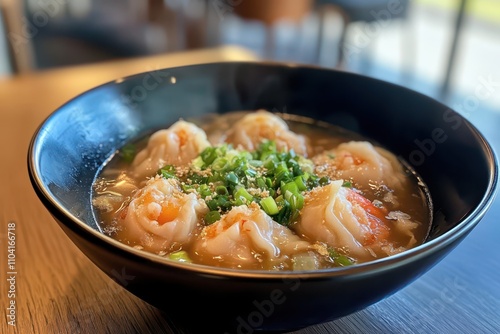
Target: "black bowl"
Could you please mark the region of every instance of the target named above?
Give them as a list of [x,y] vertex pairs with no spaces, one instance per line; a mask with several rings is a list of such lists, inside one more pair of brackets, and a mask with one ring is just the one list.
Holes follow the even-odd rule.
[[[71,240],[104,272],[132,293],[177,319],[210,332],[223,327],[228,332],[248,333],[257,330],[293,330],[339,318],[362,309],[396,292],[426,272],[461,242],[483,217],[493,200],[498,178],[498,164],[492,148],[475,127],[454,111],[432,99],[402,87],[362,76],[328,69],[280,64],[230,62],[179,67],[138,74],[97,87],[73,99],[54,112],[35,133],[29,149],[28,164],[31,182],[40,199]],[[281,273],[232,270],[173,262],[120,243],[100,232],[93,214],[91,202],[91,185],[103,164],[124,144],[154,130],[168,126],[179,119],[240,110],[254,110],[258,108],[306,116],[343,127],[377,141],[409,162],[428,185],[434,206],[432,228],[424,244],[400,254],[368,263],[314,272]]]

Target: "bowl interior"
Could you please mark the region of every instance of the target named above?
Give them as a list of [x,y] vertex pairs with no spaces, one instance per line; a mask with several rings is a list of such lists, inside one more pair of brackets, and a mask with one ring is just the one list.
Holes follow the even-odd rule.
[[[433,203],[433,220],[430,233],[425,244],[405,252],[405,257],[378,260],[376,264],[332,271],[307,284],[262,327],[266,329],[295,329],[348,314],[377,301],[407,284],[433,265],[478,223],[492,202],[496,190],[498,174],[495,154],[483,137],[466,119],[435,100],[399,86],[354,74],[318,68],[267,63],[244,63],[232,62],[188,66],[143,73],[111,82],[86,92],[63,105],[43,123],[33,137],[28,155],[29,174],[34,188],[41,200],[71,238],[107,274],[118,264],[131,270],[140,278],[125,288],[156,306],[168,308],[164,296],[156,292],[168,281],[177,285],[179,294],[191,293],[195,289],[201,300],[200,308],[207,311],[214,290],[232,306],[235,295],[242,301],[227,310],[252,310],[254,298],[268,298],[270,289],[286,289],[285,285],[270,274],[232,273],[222,270],[210,272],[189,268],[191,275],[180,265],[169,264],[169,271],[164,270],[166,263],[154,259],[102,235],[94,218],[91,200],[92,183],[103,165],[125,143],[170,125],[180,118],[187,119],[215,113],[260,109],[309,117],[345,128],[380,143],[411,165],[428,186]],[[305,310],[301,305],[312,302],[316,305]],[[213,273],[224,276],[223,285]],[[264,284],[255,284],[254,278],[263,279]],[[247,298],[243,301],[241,286]]]
[[493,191],[496,180],[496,161],[491,148],[479,132],[465,119],[444,105],[413,91],[387,83],[353,74],[309,67],[297,67],[273,64],[241,63],[222,63],[191,66],[159,70],[140,74],[103,85],[81,95],[64,105],[46,120],[37,133],[32,146],[30,171],[44,195],[73,217],[97,230],[98,226],[93,218],[90,193],[93,180],[100,168],[117,149],[127,142],[158,129],[167,127],[180,118],[200,117],[208,114],[263,108],[271,111],[290,113],[305,116],[340,126],[377,141],[408,162],[422,177],[429,187],[434,206],[434,220],[428,240],[434,239],[455,226],[481,208]]

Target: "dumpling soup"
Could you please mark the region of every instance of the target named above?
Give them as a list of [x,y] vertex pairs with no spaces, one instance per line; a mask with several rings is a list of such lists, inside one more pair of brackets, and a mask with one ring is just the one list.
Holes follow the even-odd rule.
[[357,264],[393,255],[420,245],[425,239],[431,220],[431,201],[424,183],[410,167],[387,150],[365,139],[341,129],[316,125],[310,120],[259,110],[251,112],[237,112],[189,121],[182,120],[118,151],[97,177],[94,185],[93,202],[96,216],[104,233],[130,246],[177,261],[221,267],[260,270],[287,271],[315,270]]

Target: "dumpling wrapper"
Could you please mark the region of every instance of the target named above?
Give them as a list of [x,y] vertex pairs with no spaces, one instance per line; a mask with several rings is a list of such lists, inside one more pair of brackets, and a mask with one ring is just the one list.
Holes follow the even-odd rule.
[[292,149],[298,154],[308,157],[308,147],[307,138],[291,131],[284,120],[270,112],[263,110],[259,110],[246,115],[234,124],[225,141],[232,144],[236,147],[240,147],[246,150],[253,151],[265,140],[271,140],[275,142],[278,150],[284,150],[288,151]]
[[385,185],[391,189],[401,188],[407,180],[401,164],[393,154],[382,148],[375,146],[369,142],[365,141],[352,141],[340,144],[337,148],[322,153],[312,158],[312,160],[316,166],[315,171],[319,176],[327,176],[333,179],[339,179],[350,180],[358,187],[367,189],[373,183],[380,185]]
[[309,242],[302,240],[289,229],[272,220],[258,205],[248,207],[245,205],[233,207],[233,208],[218,221],[204,228],[194,245],[195,252],[199,257],[198,262],[209,264],[220,262],[224,267],[248,269],[268,269],[274,266],[281,266],[285,260],[296,254],[308,251],[312,247]]
[[184,166],[190,163],[194,159],[207,147],[211,145],[204,130],[192,123],[181,120],[179,120],[167,129],[160,130],[151,135],[148,141],[147,147],[142,150],[137,154],[132,163],[132,172],[136,178],[142,179],[153,176],[158,170],[166,165]]
[[195,194],[185,194],[181,192],[179,181],[157,176],[148,180],[145,187],[136,192],[128,206],[120,215],[120,224],[123,228],[129,242],[136,246],[140,246],[147,250],[158,253],[162,251],[167,252],[175,250],[185,243],[189,243],[201,228],[199,223],[202,216],[209,211],[204,201],[198,199]]
[[313,189],[305,198],[305,203],[300,213],[300,219],[293,227],[297,234],[305,236],[310,242],[322,242],[333,248],[341,248],[350,256],[360,260],[367,260],[374,257],[373,248],[379,248],[380,244],[385,244],[388,236],[389,230],[385,223],[383,218],[385,214],[383,211],[377,212],[375,207],[370,207],[370,213],[366,209],[370,202],[350,188],[342,187],[343,180],[336,180],[325,186]]

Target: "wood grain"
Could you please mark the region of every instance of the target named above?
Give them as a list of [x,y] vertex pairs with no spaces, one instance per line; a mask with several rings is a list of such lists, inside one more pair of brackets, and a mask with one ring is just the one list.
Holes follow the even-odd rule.
[[[239,49],[224,48],[189,53],[68,68],[36,73],[0,80],[0,139],[2,162],[0,166],[0,219],[1,223],[0,258],[1,302],[0,333],[190,333],[161,312],[127,292],[103,274],[72,244],[38,200],[29,181],[27,170],[27,150],[32,135],[41,122],[56,108],[74,96],[94,86],[126,75],[158,68],[192,63],[222,60],[254,60],[253,56]],[[500,333],[500,242],[500,209],[496,202],[478,227],[444,260],[433,269],[400,292],[360,312],[333,322],[310,327],[297,332],[302,334],[325,333]],[[16,243],[16,327],[9,326],[6,317],[9,303],[7,277],[7,228],[9,223],[15,223]],[[500,116],[482,114],[477,123],[485,128],[495,146],[500,143],[500,139],[491,123],[500,124]]]
[[51,112],[71,98],[92,87],[124,76],[161,68],[216,61],[246,60],[251,61],[256,59],[250,52],[233,46],[215,49],[82,66],[28,74],[0,80],[0,141],[2,156],[0,167],[2,190],[0,194],[1,244],[1,275],[2,287],[1,309],[5,310],[10,301],[7,297],[7,258],[7,225],[15,222],[16,249],[16,327],[8,326],[4,311],[1,317],[0,333],[136,333],[155,332],[178,333],[157,310],[133,296],[103,274],[74,246],[45,209],[35,194],[28,178],[27,165],[27,153],[30,140],[36,129]]

